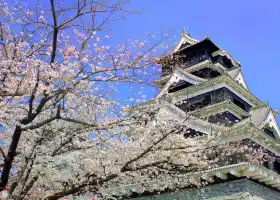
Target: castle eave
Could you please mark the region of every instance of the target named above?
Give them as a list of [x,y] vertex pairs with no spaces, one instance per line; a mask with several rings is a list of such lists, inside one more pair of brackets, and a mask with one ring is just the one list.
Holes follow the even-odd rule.
[[232,113],[238,117],[240,119],[245,118],[243,117],[248,117],[251,115],[239,107],[231,101],[225,101],[220,103],[219,103],[208,106],[204,108],[203,108],[190,112],[190,114],[199,117],[207,117],[211,115],[214,115],[221,112],[228,111]]
[[[195,85],[181,90],[168,95],[169,97],[174,99],[175,102],[182,98],[185,98],[186,95],[190,96],[189,97],[193,96],[198,95],[197,92],[201,93],[201,94],[209,90],[218,89],[219,87],[223,87],[222,85],[223,85],[234,91],[236,91],[236,94],[241,96],[245,101],[253,105],[254,106],[259,106],[265,104],[262,102],[252,94],[246,89],[244,88],[238,83],[230,77],[227,75],[221,75],[223,76],[219,76],[216,78],[211,79],[198,85]],[[223,84],[220,86],[219,85],[219,84]]]
[[162,178],[139,184],[122,185],[114,188],[108,188],[111,194],[113,194],[116,196],[128,196],[134,193],[140,194],[146,191],[152,192],[157,191],[162,191],[162,186],[161,182],[168,188],[173,189],[175,185],[180,188],[188,187],[191,179],[202,179],[209,183],[214,183],[218,179],[225,181],[232,181],[229,179],[230,175],[237,178],[249,178],[255,181],[263,184],[275,189],[280,190],[280,175],[260,165],[251,163],[240,163],[238,164],[230,165],[211,169],[203,171],[195,172],[173,176],[169,178],[162,179]]

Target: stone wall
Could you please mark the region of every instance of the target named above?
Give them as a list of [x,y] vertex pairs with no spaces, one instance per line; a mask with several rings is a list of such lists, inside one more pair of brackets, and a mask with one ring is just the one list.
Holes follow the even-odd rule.
[[134,198],[134,200],[280,200],[280,192],[251,181],[247,179],[240,179],[242,180],[237,180],[229,182],[218,184],[211,185],[204,187],[196,189],[185,190],[183,191],[170,193],[151,196],[142,197]]

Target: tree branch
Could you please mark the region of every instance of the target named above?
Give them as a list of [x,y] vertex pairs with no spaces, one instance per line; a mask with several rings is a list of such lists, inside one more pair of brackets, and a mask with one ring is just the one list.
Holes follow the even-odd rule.
[[62,143],[61,144],[59,147],[54,150],[51,156],[52,156],[52,157],[56,155],[60,150],[61,149],[66,145],[71,142],[72,142],[73,138],[74,137],[71,137],[69,138],[65,141]]
[[91,124],[84,121],[74,119],[63,117],[60,118],[60,119],[68,122],[80,124],[85,126],[92,127],[96,128],[96,130],[107,130],[113,127],[113,125],[115,125],[122,122],[130,120],[128,119],[121,119],[121,120],[106,124],[106,125]]
[[51,59],[50,64],[54,63],[56,55],[57,44],[58,32],[57,18],[55,9],[54,0],[50,0],[51,4],[51,7],[53,19],[54,26],[53,31],[53,39],[52,48]]
[[57,107],[57,111],[56,115],[48,119],[42,121],[36,124],[32,125],[22,128],[22,131],[33,130],[41,127],[57,119],[60,119],[61,118],[60,115],[61,106],[59,105],[58,109]]
[[0,149],[0,150],[5,162],[6,162],[7,158],[7,157],[2,148],[1,146]]
[[29,183],[25,188],[23,192],[21,192],[22,198],[23,200],[33,186],[38,179],[40,177],[36,176],[34,177],[33,177]]
[[33,104],[37,90],[37,89],[39,85],[39,69],[38,69],[36,81],[36,83],[32,91],[32,93],[30,97],[29,103],[29,107],[28,116],[30,119],[32,115],[33,105]]
[[105,183],[118,177],[118,174],[112,174],[110,175],[109,175],[103,179],[97,178],[99,179],[95,179],[89,182],[85,182],[80,184],[72,185],[69,190],[65,189],[64,191],[56,193],[56,194],[46,197],[45,200],[56,200],[60,198],[68,195],[77,193],[78,192],[83,188],[87,186],[97,185],[101,185]]
[[129,161],[122,167],[121,172],[124,172],[129,170],[128,166],[132,163],[138,160],[143,157],[148,153],[158,144],[166,138],[171,134],[172,134],[178,131],[179,130],[174,129],[176,130],[173,130],[166,134],[161,138],[155,142],[148,148],[140,154],[134,158]]
[[16,126],[14,133],[12,137],[12,141],[9,148],[5,164],[1,175],[0,190],[1,192],[6,185],[7,185],[9,178],[9,176],[13,161],[16,154],[16,151],[20,137],[22,132],[22,128],[20,126]]

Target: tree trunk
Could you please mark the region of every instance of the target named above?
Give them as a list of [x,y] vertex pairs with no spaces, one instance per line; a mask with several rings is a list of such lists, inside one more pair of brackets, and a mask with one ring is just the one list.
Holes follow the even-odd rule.
[[14,133],[12,137],[12,141],[9,148],[4,165],[4,166],[1,177],[0,187],[0,191],[1,191],[7,186],[9,178],[10,170],[11,170],[13,161],[16,154],[16,151],[18,144],[22,131],[21,126],[16,126]]

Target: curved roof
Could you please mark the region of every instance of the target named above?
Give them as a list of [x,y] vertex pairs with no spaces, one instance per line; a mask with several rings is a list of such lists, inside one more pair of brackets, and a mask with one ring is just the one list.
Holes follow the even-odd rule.
[[164,95],[170,86],[172,84],[181,81],[179,80],[183,80],[195,85],[197,85],[203,82],[206,82],[207,80],[196,76],[181,69],[176,67],[174,72],[167,82],[161,90],[156,96],[155,98],[159,98],[160,96]]
[[227,71],[227,73],[231,78],[235,79],[239,72],[241,71],[239,67],[234,69],[233,69],[229,71]]
[[187,33],[185,29],[184,30],[181,35],[181,38],[178,44],[172,52],[173,53],[177,51],[182,47],[180,46],[187,44],[189,46],[190,46],[199,42],[199,41],[193,38]]
[[227,52],[228,51],[221,50],[219,50],[212,53],[213,58],[214,57],[219,55],[222,56],[226,56],[230,61],[231,59],[232,64],[237,67],[240,67],[241,65],[241,64],[234,60],[235,59],[231,56],[232,55]]
[[256,126],[259,128],[261,128],[265,125],[264,123],[270,111],[270,108],[267,106],[264,106],[257,108],[253,110],[250,112],[251,116],[251,122]]
[[257,127],[261,129],[265,127],[267,124],[269,127],[273,127],[276,132],[274,132],[274,135],[276,139],[280,139],[280,130],[273,111],[270,106],[265,106],[261,107],[254,109],[250,112],[251,116],[251,122]]
[[207,79],[201,78],[192,74],[181,69],[177,67],[176,66],[176,71],[177,71],[182,74],[187,78],[193,81],[191,82],[194,84],[195,84],[207,81]]

